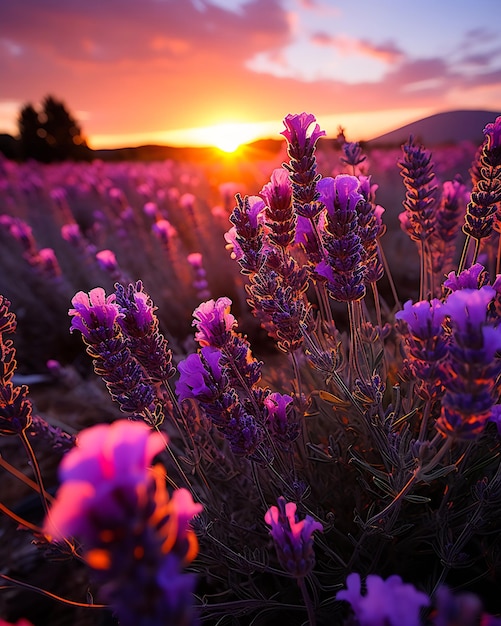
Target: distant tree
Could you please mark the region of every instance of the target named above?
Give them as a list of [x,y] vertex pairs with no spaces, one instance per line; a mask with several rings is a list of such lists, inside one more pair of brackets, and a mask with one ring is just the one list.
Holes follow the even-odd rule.
[[30,158],[41,161],[48,161],[47,149],[47,145],[42,132],[39,114],[31,104],[27,104],[21,109],[18,120],[18,124],[21,155],[25,160]]
[[62,161],[67,159],[80,160],[89,158],[90,152],[80,126],[67,109],[65,104],[52,96],[48,95],[43,101],[41,110],[37,111],[31,104],[24,105],[20,113],[18,123],[23,158],[32,158],[44,162]]

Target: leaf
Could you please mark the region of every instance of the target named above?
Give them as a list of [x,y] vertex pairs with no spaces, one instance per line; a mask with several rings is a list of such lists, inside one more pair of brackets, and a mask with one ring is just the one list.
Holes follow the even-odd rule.
[[428,503],[432,500],[429,497],[416,495],[407,495],[403,497],[405,498],[404,499],[410,502],[417,503]]
[[427,483],[431,482],[436,479],[443,477],[454,471],[457,471],[457,468],[455,464],[451,465],[445,466],[434,471],[429,474],[424,474],[420,475],[420,479],[424,482]]
[[351,403],[338,397],[331,393],[323,390],[319,390],[319,397],[323,400],[329,402],[329,403],[338,405],[338,407],[347,409],[351,407]]

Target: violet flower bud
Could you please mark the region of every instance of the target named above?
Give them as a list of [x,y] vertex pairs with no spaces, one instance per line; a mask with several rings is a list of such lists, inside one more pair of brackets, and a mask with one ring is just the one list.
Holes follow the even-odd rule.
[[436,226],[436,216],[435,212],[437,188],[431,153],[415,143],[411,136],[409,140],[402,148],[404,155],[399,164],[406,189],[406,196],[403,204],[408,218],[410,237],[416,241],[423,241],[433,236]]
[[323,532],[323,525],[308,515],[301,521],[297,520],[295,503],[286,501],[284,497],[280,496],[277,501],[277,506],[270,507],[265,515],[265,521],[270,527],[270,532],[273,538],[279,561],[284,570],[296,578],[303,578],[311,572],[315,563],[315,557],[313,549],[313,532],[318,531]]

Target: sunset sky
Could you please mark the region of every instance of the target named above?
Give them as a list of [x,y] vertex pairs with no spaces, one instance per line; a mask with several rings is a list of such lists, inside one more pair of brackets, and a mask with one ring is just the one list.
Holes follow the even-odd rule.
[[462,109],[501,110],[501,2],[497,0],[421,0],[417,2],[387,0],[0,0],[0,132],[17,133],[16,117],[21,106],[29,102],[37,106],[48,93],[64,102],[80,123],[91,147],[112,147],[155,142],[173,145],[214,144],[214,125],[224,125],[216,132],[247,141],[262,136],[278,136],[286,113],[313,112],[330,136],[335,136],[337,125],[344,125],[349,140],[367,139],[435,112]]

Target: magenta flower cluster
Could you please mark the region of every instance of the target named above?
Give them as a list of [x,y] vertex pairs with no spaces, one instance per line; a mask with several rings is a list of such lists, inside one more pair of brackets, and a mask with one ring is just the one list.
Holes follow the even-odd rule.
[[166,490],[162,467],[150,468],[153,458],[165,448],[166,440],[162,434],[154,433],[143,423],[120,420],[111,425],[99,425],[80,432],[76,447],[65,456],[60,466],[61,483],[55,502],[46,518],[44,530],[52,541],[61,542],[76,538],[81,546],[82,554],[100,585],[102,599],[110,604],[123,625],[196,624],[196,616],[192,608],[195,577],[184,572],[184,568],[197,554],[197,540],[189,525],[191,518],[201,512],[202,506],[194,503],[188,490],[178,489],[170,497]]
[[297,505],[292,502],[286,502],[285,497],[278,497],[277,506],[270,507],[265,515],[265,521],[270,527],[270,533],[273,538],[279,561],[285,571],[295,578],[303,578],[311,572],[315,563],[315,557],[313,549],[313,533],[316,531],[323,532],[323,525],[308,515],[299,522],[296,513]]

